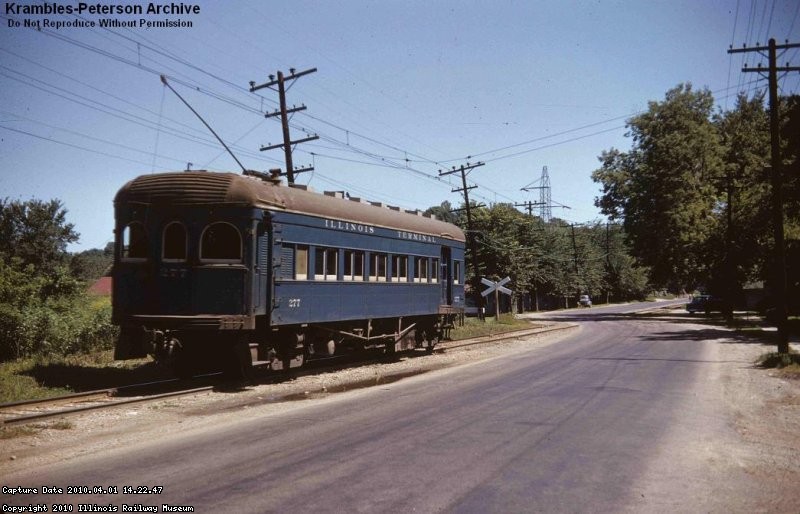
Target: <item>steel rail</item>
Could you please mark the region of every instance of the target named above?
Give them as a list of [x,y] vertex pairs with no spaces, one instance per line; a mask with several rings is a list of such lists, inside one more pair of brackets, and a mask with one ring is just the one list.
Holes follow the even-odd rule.
[[[203,392],[213,391],[217,385],[199,387],[157,394],[143,395],[131,398],[115,399],[91,405],[86,405],[7,418],[0,422],[0,426],[9,426],[29,423],[50,418],[60,417],[92,411],[180,396],[187,396]],[[0,405],[0,412],[17,408],[69,402],[104,395],[106,399],[113,398],[122,391],[171,384],[178,384],[188,380],[170,379],[76,393],[55,397],[6,403]],[[435,349],[440,352],[463,347],[490,343],[509,339],[513,339],[577,328],[577,323],[558,323],[545,326],[465,339],[438,344]],[[343,369],[343,364],[327,364],[331,361],[347,361],[348,355],[337,357],[329,357],[312,361],[308,364],[319,362],[322,366],[314,366],[313,369],[297,370],[291,376],[305,375],[337,368]],[[221,372],[194,376],[190,380],[220,376]]]

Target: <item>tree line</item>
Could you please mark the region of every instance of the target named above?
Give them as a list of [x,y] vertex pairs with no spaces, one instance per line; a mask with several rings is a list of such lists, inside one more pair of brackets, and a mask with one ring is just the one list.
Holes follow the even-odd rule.
[[[511,277],[517,294],[529,294],[535,307],[554,308],[587,293],[601,300],[625,300],[643,298],[648,292],[665,290],[677,294],[699,290],[738,301],[745,284],[770,282],[774,241],[771,223],[771,190],[769,176],[770,141],[769,118],[762,95],[738,95],[734,109],[728,111],[714,110],[714,97],[708,89],[695,90],[688,82],[669,90],[662,101],[650,101],[647,111],[626,121],[627,135],[632,140],[630,150],[607,149],[598,158],[601,166],[592,173],[592,179],[602,187],[595,203],[610,221],[576,225],[557,219],[547,222],[534,215],[521,213],[511,204],[495,204],[488,207],[472,206],[473,226],[468,235],[477,241],[477,257],[467,251],[469,273],[476,258],[481,276]],[[790,298],[797,299],[800,285],[800,96],[782,98],[781,145],[784,165],[783,188],[785,227],[788,250]],[[448,201],[426,211],[469,230],[463,209],[453,210]]]
[[[621,223],[633,256],[650,270],[650,283],[673,291],[699,289],[736,301],[746,283],[762,282],[769,285],[775,266],[773,259],[772,190],[770,183],[770,138],[769,117],[762,93],[751,97],[740,93],[733,109],[728,111],[714,110],[714,98],[708,89],[695,90],[690,84],[681,84],[666,93],[664,100],[650,102],[647,111],[627,121],[628,135],[632,140],[631,148],[624,152],[614,148],[604,151],[600,157],[601,167],[593,173],[593,178],[603,189],[595,204],[613,221]],[[797,293],[800,282],[798,274],[800,231],[800,96],[781,98],[780,145],[783,165],[782,186],[785,237],[787,241],[789,288]]]
[[[596,222],[576,225],[557,218],[547,221],[531,214],[524,214],[508,203],[498,203],[488,207],[472,206],[472,232],[461,209],[454,213],[449,202],[430,208],[425,212],[458,225],[476,241],[478,267],[481,277],[495,278],[510,277],[514,294],[513,305],[530,310],[551,309],[575,305],[579,295],[586,294],[603,301],[617,301],[643,298],[649,293],[648,270],[631,256],[622,226],[617,223]],[[468,246],[467,257],[468,275],[473,273],[473,259]],[[470,294],[473,298],[480,293],[474,279],[469,285]]]

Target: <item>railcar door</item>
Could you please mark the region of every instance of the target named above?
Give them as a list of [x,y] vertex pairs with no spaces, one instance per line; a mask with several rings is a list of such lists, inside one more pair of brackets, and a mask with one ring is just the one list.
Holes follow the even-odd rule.
[[441,249],[440,271],[440,281],[442,289],[441,294],[442,294],[441,303],[444,305],[452,305],[453,301],[452,282],[453,284],[451,253],[451,248],[443,246]]
[[267,302],[268,282],[271,270],[270,242],[269,219],[265,216],[264,220],[257,224],[256,241],[256,254],[253,307],[257,315],[262,315],[267,313]]

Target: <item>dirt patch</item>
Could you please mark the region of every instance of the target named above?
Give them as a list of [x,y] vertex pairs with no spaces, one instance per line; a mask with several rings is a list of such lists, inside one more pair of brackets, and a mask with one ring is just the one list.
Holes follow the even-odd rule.
[[[739,456],[744,471],[759,483],[765,500],[752,506],[758,510],[772,512],[796,512],[800,503],[800,411],[800,381],[785,378],[780,370],[766,370],[750,366],[730,369],[723,381],[726,404],[733,414],[735,427],[741,439]],[[733,344],[726,346],[726,353],[753,362],[770,348],[758,345]]]

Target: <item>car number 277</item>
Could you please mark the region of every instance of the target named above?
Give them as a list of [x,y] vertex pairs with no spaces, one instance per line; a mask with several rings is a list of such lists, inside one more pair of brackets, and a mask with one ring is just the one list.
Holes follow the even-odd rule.
[[299,298],[290,298],[288,301],[288,307],[291,308],[296,308],[300,307],[301,303],[301,299]]

